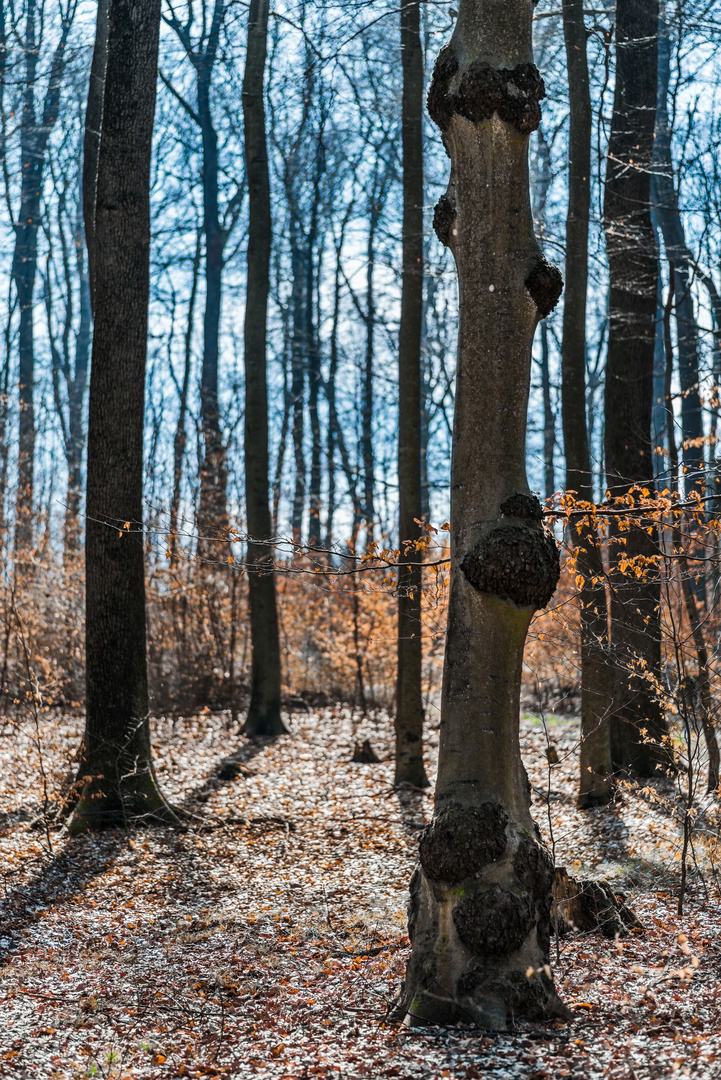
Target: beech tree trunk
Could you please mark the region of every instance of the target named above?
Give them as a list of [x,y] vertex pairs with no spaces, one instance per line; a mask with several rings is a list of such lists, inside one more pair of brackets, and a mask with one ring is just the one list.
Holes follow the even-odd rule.
[[421,347],[423,313],[423,93],[424,69],[420,30],[420,0],[412,0],[401,5],[401,54],[403,73],[403,102],[402,121],[403,177],[402,290],[399,338],[399,423],[398,446],[399,512],[398,628],[398,658],[395,729],[395,784],[406,782],[419,787],[429,786],[423,760],[422,636],[421,620],[422,552],[416,547],[421,534],[417,521],[421,519]]
[[171,814],[156,785],[151,755],[148,715],[142,485],[144,405],[149,283],[150,216],[149,191],[161,0],[109,0],[107,26],[107,50],[96,186],[89,177],[86,189],[96,187],[96,196],[86,204],[95,208],[92,234],[95,258],[93,268],[95,318],[89,400],[87,481],[86,576],[86,727],[78,783],[80,794],[71,825],[74,831]]
[[244,728],[246,734],[278,735],[287,732],[280,715],[281,697],[281,666],[269,495],[268,407],[266,342],[272,224],[263,91],[266,56],[269,0],[250,0],[247,52],[242,94],[245,137],[245,156],[249,193],[249,229],[247,263],[247,288],[244,332],[245,354],[245,428],[246,503],[249,537],[246,567],[248,574],[252,657],[251,700]]
[[[658,262],[651,216],[651,176],[657,89],[658,0],[618,0],[616,11],[616,78],[604,200],[604,223],[610,275],[610,311],[605,404],[605,451],[607,484],[613,496],[625,495],[635,485],[651,488],[654,482],[651,440]],[[615,673],[612,753],[615,766],[641,776],[653,775],[668,762],[667,729],[652,683],[661,673],[660,585],[651,564],[645,562],[657,553],[657,541],[641,523],[620,533],[613,523],[611,586],[611,636]],[[621,558],[643,562],[644,576],[641,580],[619,568]]]
[[550,601],[560,573],[556,540],[543,528],[541,504],[529,492],[525,467],[526,419],[531,368],[531,347],[538,320],[552,311],[562,288],[561,274],[543,258],[535,238],[530,205],[527,157],[529,133],[538,126],[544,86],[532,59],[532,0],[461,0],[454,36],[439,54],[428,100],[429,112],[440,128],[452,164],[449,184],[436,209],[434,227],[454,253],[459,279],[459,336],[452,467],[451,578],[442,700],[439,763],[433,820],[420,839],[420,863],[411,880],[408,930],[413,947],[398,1012],[409,1024],[470,1022],[499,1030],[516,1019],[568,1015],[555,991],[549,965],[550,911],[554,867],[530,815],[530,785],[521,761],[518,726],[523,650],[531,615]]
[[[586,318],[588,271],[588,240],[591,194],[591,151],[592,117],[587,56],[587,38],[583,15],[583,0],[563,0],[563,19],[570,101],[569,169],[569,194],[566,235],[566,283],[564,301],[562,354],[562,410],[566,467],[565,489],[575,492],[578,501],[591,504],[593,496],[586,413]],[[584,807],[606,803],[612,794],[612,769],[609,719],[611,703],[610,659],[607,654],[607,612],[604,571],[597,540],[597,531],[590,517],[573,520],[569,531],[576,550],[576,573],[583,579],[580,588],[581,646],[581,683],[582,689],[579,806]]]

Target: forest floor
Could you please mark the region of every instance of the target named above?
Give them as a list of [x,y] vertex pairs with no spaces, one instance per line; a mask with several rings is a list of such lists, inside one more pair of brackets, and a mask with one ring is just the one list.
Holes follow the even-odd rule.
[[[553,946],[556,984],[576,1016],[572,1024],[526,1025],[514,1033],[399,1029],[385,1020],[404,973],[406,894],[419,832],[432,811],[430,794],[392,788],[391,726],[386,716],[360,721],[342,707],[287,717],[293,735],[275,740],[248,740],[228,731],[223,714],[153,723],[159,779],[169,798],[203,816],[207,827],[134,829],[73,838],[36,827],[43,799],[39,747],[48,784],[58,786],[79,740],[81,717],[47,713],[37,731],[33,723],[6,726],[0,744],[0,860],[5,892],[0,898],[0,1077],[135,1077],[400,1078],[570,1078],[692,1076],[698,1080],[721,1077],[721,906],[716,885],[693,874],[683,917],[677,917],[679,835],[667,801],[673,780],[660,781],[643,792],[626,791],[613,807],[580,813],[575,807],[577,721],[552,718],[550,730],[561,760],[548,774],[543,726],[526,713],[522,726],[524,755],[534,788],[534,814],[560,863],[579,876],[605,877],[624,890],[646,929],[620,942],[576,934]],[[382,762],[371,766],[350,763],[354,738],[369,736]],[[431,731],[430,769],[434,769],[436,731]]]

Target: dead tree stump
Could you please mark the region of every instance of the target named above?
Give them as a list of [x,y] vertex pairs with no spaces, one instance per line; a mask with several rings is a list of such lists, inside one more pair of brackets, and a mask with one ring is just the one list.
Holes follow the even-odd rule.
[[616,893],[607,881],[579,880],[571,877],[564,867],[556,867],[551,915],[551,928],[562,937],[572,931],[589,932],[599,930],[608,939],[625,938],[631,929],[643,929],[641,922],[625,902],[624,894]]

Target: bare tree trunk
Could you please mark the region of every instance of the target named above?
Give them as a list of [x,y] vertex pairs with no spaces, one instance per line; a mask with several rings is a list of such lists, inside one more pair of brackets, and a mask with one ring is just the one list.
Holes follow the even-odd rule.
[[[652,411],[658,264],[650,207],[650,185],[657,89],[658,0],[618,0],[616,12],[616,79],[604,201],[604,223],[610,275],[610,315],[605,404],[605,450],[607,483],[613,496],[624,495],[635,485],[651,487],[654,479],[650,436]],[[615,669],[612,751],[615,766],[643,776],[653,775],[668,763],[667,729],[652,683],[661,673],[660,584],[647,565],[641,582],[618,568],[619,559],[653,559],[657,543],[642,523],[619,534],[612,524],[614,542],[611,547],[611,636]]]
[[366,526],[366,549],[373,543],[375,534],[375,460],[373,443],[374,375],[375,326],[376,318],[374,288],[375,256],[375,240],[381,212],[382,202],[375,189],[370,208],[367,247],[366,284],[366,344],[362,383],[361,434],[361,450],[363,465],[363,516]]
[[35,372],[34,330],[34,292],[37,273],[38,233],[42,208],[43,178],[47,157],[48,140],[58,118],[61,90],[66,60],[65,52],[74,12],[72,6],[63,11],[60,37],[51,62],[51,72],[40,115],[36,114],[36,88],[40,41],[37,18],[43,26],[44,20],[35,0],[27,0],[24,43],[25,64],[23,99],[20,129],[21,153],[21,189],[19,213],[15,225],[15,246],[12,264],[12,276],[17,292],[19,311],[19,394],[18,483],[16,502],[16,546],[19,552],[27,551],[32,543],[34,491],[35,427],[34,394]]
[[502,1030],[516,1019],[568,1015],[555,992],[549,966],[550,910],[554,868],[530,816],[530,786],[521,761],[518,726],[523,649],[531,616],[551,599],[560,573],[555,539],[543,528],[541,506],[529,491],[525,470],[526,418],[531,368],[531,348],[537,322],[554,308],[562,286],[560,273],[544,260],[535,238],[529,198],[527,155],[529,133],[539,125],[543,83],[531,57],[532,0],[461,0],[454,36],[437,58],[428,109],[441,130],[451,161],[450,185],[436,208],[435,228],[453,252],[458,270],[460,312],[452,477],[451,578],[442,700],[439,764],[433,821],[420,840],[420,863],[411,882],[408,929],[413,947],[399,1010],[408,1023],[471,1023]]
[[304,303],[306,275],[301,245],[301,229],[297,211],[291,207],[290,239],[292,274],[291,312],[292,326],[291,353],[291,384],[290,393],[292,409],[292,425],[291,429],[295,469],[295,485],[292,510],[292,535],[295,545],[302,542],[306,484],[306,474],[304,444],[305,349],[305,310]]
[[201,235],[199,230],[193,262],[191,289],[189,299],[185,340],[183,377],[180,386],[178,415],[173,443],[173,488],[170,505],[168,550],[171,562],[177,557],[178,521],[180,510],[183,465],[187,440],[186,420],[192,357],[192,339],[196,299],[201,256]]
[[316,250],[320,212],[321,182],[325,167],[325,152],[322,129],[318,132],[314,167],[312,204],[306,250],[306,334],[308,369],[308,409],[311,438],[311,456],[309,478],[309,522],[308,543],[311,548],[320,546],[321,534],[321,458],[322,452],[320,419],[318,407],[321,384],[321,358],[315,317],[316,277],[320,272],[321,252],[318,256],[318,270],[316,274]]
[[[220,221],[218,188],[219,178],[218,136],[213,123],[210,100],[211,81],[217,53],[225,0],[216,0],[213,11],[213,18],[205,49],[198,53],[197,70],[198,119],[202,137],[203,155],[203,214],[205,238],[205,304],[203,334],[203,358],[201,374],[201,422],[204,445],[204,452],[200,476],[200,496],[199,500],[200,534],[214,540],[226,538],[228,529],[226,448],[223,440],[220,419],[219,388],[219,338],[224,252],[227,234]],[[219,555],[219,544],[200,545],[203,555]]]
[[88,257],[88,271],[91,307],[94,312],[95,221],[98,163],[103,106],[103,99],[107,58],[107,46],[108,0],[97,0],[96,32],[89,81],[85,120],[83,155],[82,193],[85,238]]
[[97,195],[86,204],[95,208],[93,229],[95,322],[90,385],[88,434],[86,560],[86,726],[78,782],[80,797],[70,826],[74,830],[127,824],[130,820],[171,814],[155,783],[149,735],[142,491],[144,403],[149,283],[150,217],[149,186],[159,38],[160,0],[151,0],[139,6],[131,0],[110,0],[107,29],[107,55],[97,176]]
[[667,105],[670,77],[670,44],[668,27],[662,19],[659,24],[658,92],[654,149],[654,166],[651,185],[654,213],[662,233],[667,258],[673,261],[675,273],[675,308],[677,332],[679,381],[681,390],[681,421],[682,437],[681,460],[683,467],[684,489],[687,496],[696,491],[702,498],[705,493],[704,472],[703,425],[699,386],[699,362],[698,333],[691,287],[693,269],[686,256],[687,245],[674,180],[674,172],[671,151],[671,132]]
[[423,100],[424,66],[420,32],[420,0],[411,0],[402,4],[400,17],[403,94],[402,125],[403,169],[402,291],[399,336],[399,419],[398,444],[399,522],[398,620],[398,646],[395,731],[395,784],[406,782],[419,787],[429,786],[423,760],[422,631],[421,617],[422,553],[417,543],[422,533],[417,523],[421,518],[421,349],[423,311],[423,195]]
[[[591,152],[592,116],[587,58],[587,41],[582,0],[563,0],[563,17],[570,100],[569,187],[566,239],[566,288],[564,302],[562,356],[562,407],[566,470],[565,486],[581,502],[593,504],[593,489],[586,412],[586,315],[588,276],[588,240],[591,193]],[[609,713],[611,702],[610,660],[607,654],[607,614],[604,572],[596,531],[591,518],[582,518],[568,530],[576,551],[576,576],[581,578],[580,592],[582,697],[579,806],[586,807],[608,802],[613,789]]]
[[269,0],[251,0],[248,25],[248,43],[242,96],[245,133],[245,157],[250,199],[247,265],[247,291],[244,330],[245,356],[245,430],[246,502],[249,538],[246,567],[248,571],[252,654],[251,699],[244,729],[245,734],[279,735],[287,732],[280,715],[281,695],[281,665],[269,499],[268,409],[266,337],[272,231],[270,191],[263,96]]
[[555,491],[554,453],[556,440],[555,431],[555,418],[552,405],[551,394],[550,367],[550,354],[548,338],[548,331],[546,323],[542,322],[540,329],[541,345],[541,356],[540,363],[544,418],[543,433],[544,480],[545,494],[547,501],[551,499]]
[[85,442],[84,419],[84,408],[88,374],[92,323],[89,272],[85,257],[85,237],[80,206],[75,226],[73,240],[75,249],[80,298],[79,320],[72,377],[68,381],[68,429],[67,452],[68,478],[67,497],[64,528],[64,548],[66,556],[77,551],[81,541],[80,506],[82,495],[82,461]]

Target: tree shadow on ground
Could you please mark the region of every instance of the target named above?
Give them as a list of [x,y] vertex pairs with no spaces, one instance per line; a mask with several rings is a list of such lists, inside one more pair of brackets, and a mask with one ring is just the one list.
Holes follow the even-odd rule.
[[251,736],[231,753],[220,758],[215,765],[209,775],[204,778],[186,794],[179,806],[184,810],[196,813],[214,792],[226,785],[253,774],[247,767],[252,760],[272,747],[278,741],[276,736]]
[[430,820],[433,805],[431,799],[432,789],[422,790],[406,784],[401,784],[395,790],[403,828],[405,832],[416,839],[419,837],[421,831]]
[[49,903],[62,904],[74,899],[80,891],[84,890],[99,876],[108,870],[128,843],[132,833],[126,830],[113,829],[100,833],[88,833],[66,839],[62,848],[48,854],[41,868],[24,884],[7,891],[0,901],[0,924],[3,936],[0,940],[0,965],[4,965],[20,943],[22,933],[42,918]]

